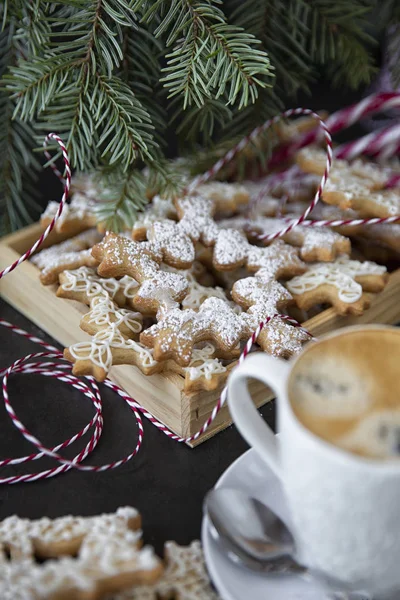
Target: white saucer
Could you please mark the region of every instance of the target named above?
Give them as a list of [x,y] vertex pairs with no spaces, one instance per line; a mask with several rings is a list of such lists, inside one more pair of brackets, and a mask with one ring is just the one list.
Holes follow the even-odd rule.
[[[309,581],[303,575],[269,575],[256,573],[234,564],[225,556],[211,536],[207,519],[204,517],[202,527],[202,540],[207,567],[214,583],[223,600],[329,600],[327,596],[317,583]],[[250,495],[270,506],[290,527],[290,521],[282,487],[278,479],[259,457],[254,450],[249,450],[231,465],[218,481],[217,486],[235,487],[244,490]]]

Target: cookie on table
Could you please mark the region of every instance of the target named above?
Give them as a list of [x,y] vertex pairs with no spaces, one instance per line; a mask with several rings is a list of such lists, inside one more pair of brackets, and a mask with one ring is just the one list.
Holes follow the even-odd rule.
[[300,328],[295,327],[285,321],[280,315],[293,302],[293,298],[286,288],[276,281],[270,279],[268,270],[261,269],[253,276],[237,281],[232,288],[232,298],[248,312],[244,315],[250,333],[256,330],[260,323],[264,321],[264,326],[257,339],[257,344],[267,353],[278,357],[287,358],[300,352],[303,344],[309,340],[309,335]]
[[159,361],[171,359],[184,367],[189,366],[195,344],[204,341],[210,341],[218,349],[227,353],[234,351],[241,340],[247,336],[248,328],[241,314],[237,314],[225,301],[218,298],[211,297],[206,299],[197,311],[190,309],[174,309],[168,312],[155,324],[140,334],[140,341],[146,346],[153,349],[155,359]]
[[220,388],[226,381],[229,373],[234,363],[231,360],[230,364],[223,364],[227,362],[215,356],[216,352],[215,348],[211,343],[207,342],[200,348],[194,348],[191,360],[188,366],[182,370],[185,377],[184,390],[187,393],[204,390],[211,391]]
[[106,293],[120,307],[125,306],[130,297],[134,296],[135,292],[139,286],[138,282],[129,276],[125,276],[118,280],[114,278],[103,278],[98,275],[96,269],[83,266],[76,269],[63,271],[59,276],[59,285],[56,295],[60,297],[74,300],[90,306],[91,299],[96,296]]
[[[65,204],[61,215],[57,221],[54,228],[58,232],[73,235],[92,227],[96,227],[97,219],[91,199],[85,195],[78,193],[72,195],[70,202]],[[56,215],[59,208],[59,202],[50,201],[40,218],[40,222],[44,230],[48,226]]]
[[[0,541],[3,559],[0,580],[0,597],[5,598],[28,598],[32,600],[55,600],[71,598],[75,600],[99,600],[107,594],[118,593],[134,585],[153,585],[163,574],[163,566],[150,547],[141,548],[142,542],[141,521],[139,513],[131,507],[122,507],[114,514],[91,517],[63,517],[53,520],[46,518],[34,521],[13,516],[6,519],[0,523]],[[49,559],[42,563],[37,563],[36,558]],[[6,552],[11,557],[7,561]]]
[[[344,179],[348,180],[352,179],[358,183],[363,184],[371,190],[378,190],[384,188],[388,179],[388,170],[370,161],[359,159],[349,162],[343,159],[333,158],[329,179],[336,180]],[[327,158],[326,151],[314,146],[309,146],[300,150],[296,156],[296,161],[299,166],[304,172],[321,176],[324,174]]]
[[166,542],[164,550],[165,570],[163,575],[154,585],[134,587],[108,600],[218,600],[219,596],[212,589],[204,560],[203,552],[199,541],[195,541],[186,547],[180,546],[174,542]]
[[[351,244],[349,239],[343,236],[327,227],[321,228],[316,227],[312,228],[299,225],[280,238],[291,245],[299,247],[300,258],[306,262],[323,261],[332,261],[338,256],[344,254],[349,255],[351,251]],[[276,233],[283,230],[288,226],[289,221],[277,218],[259,217],[255,219],[246,219],[240,216],[240,218],[224,221],[228,226],[232,220],[234,226],[246,231],[247,236],[252,240],[257,240],[260,235],[268,235]]]
[[388,277],[386,267],[369,262],[362,262],[350,260],[346,257],[342,257],[331,263],[318,263],[310,266],[304,274],[296,277],[286,283],[286,287],[290,292],[299,308],[306,310],[318,304],[331,304],[340,315],[360,315],[370,306],[370,297],[363,292],[379,292],[385,287]]
[[188,291],[188,281],[184,276],[178,273],[172,273],[160,270],[160,265],[162,258],[162,253],[157,245],[144,242],[136,242],[109,232],[100,243],[93,247],[92,252],[93,257],[99,262],[98,271],[99,275],[107,277],[119,277],[128,275],[141,284],[130,303],[132,307],[146,315],[153,315],[159,311],[166,312],[177,306],[184,298]]
[[153,197],[152,201],[139,216],[133,226],[132,233],[132,239],[136,241],[145,241],[147,238],[147,232],[151,225],[156,222],[166,218],[176,220],[176,210],[171,198],[163,198],[158,195]]
[[249,202],[250,196],[249,192],[245,185],[234,183],[229,183],[214,181],[203,184],[197,187],[194,192],[195,194],[205,198],[210,199],[215,203],[215,212],[221,214],[233,214],[237,212],[242,208],[247,206]]
[[88,342],[79,342],[64,350],[64,358],[73,364],[73,373],[77,376],[85,376],[90,375],[100,382],[105,380],[112,365],[130,365],[138,367],[145,375],[151,375],[166,370],[166,365],[154,359],[152,350],[145,346],[140,341],[124,337],[117,327],[98,331]]
[[365,180],[349,179],[343,177],[339,178],[330,178],[327,182],[322,195],[323,201],[329,204],[337,206],[343,209],[352,209],[358,211],[361,218],[371,218],[375,217],[382,218],[396,216],[400,214],[400,192],[396,188],[384,190],[371,190]]
[[42,250],[30,258],[30,261],[38,267],[41,271],[39,277],[41,282],[45,285],[49,285],[57,282],[60,273],[68,269],[76,269],[82,266],[92,267],[96,265],[97,261],[91,255],[91,247],[101,240],[101,235],[95,229],[91,229],[61,243]]

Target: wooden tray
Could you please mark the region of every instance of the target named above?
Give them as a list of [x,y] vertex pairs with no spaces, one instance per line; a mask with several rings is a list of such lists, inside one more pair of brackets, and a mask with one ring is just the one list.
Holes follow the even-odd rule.
[[[218,398],[220,391],[185,393],[183,389],[184,378],[180,375],[170,372],[148,376],[143,375],[135,366],[116,366],[111,369],[110,378],[121,386],[144,407],[179,436],[187,437],[197,432],[210,414]],[[79,328],[80,317],[89,309],[78,302],[55,297],[56,286],[44,286],[39,282],[38,269],[26,260],[16,270],[0,281],[0,295],[12,305],[64,346],[89,339],[88,335]],[[389,282],[385,290],[373,299],[371,307],[361,317],[342,317],[337,315],[333,309],[326,310],[304,323],[304,327],[317,336],[350,324],[375,323],[394,324],[400,322],[400,269],[391,274]],[[0,242],[0,270],[13,262],[34,243],[41,233],[40,224],[34,224],[4,238]],[[224,407],[206,433],[192,445],[196,445],[214,435],[231,424],[228,408]],[[258,408],[274,397],[263,385],[253,382],[251,386],[253,396]],[[46,247],[62,241],[67,237],[53,232],[41,247]]]

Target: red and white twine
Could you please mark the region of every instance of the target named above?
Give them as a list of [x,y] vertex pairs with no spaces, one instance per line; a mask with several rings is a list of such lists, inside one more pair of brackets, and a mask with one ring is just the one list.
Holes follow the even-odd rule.
[[[183,438],[173,433],[115,383],[107,379],[103,383],[118,394],[128,405],[135,415],[138,431],[137,443],[133,451],[124,458],[104,465],[90,466],[80,464],[96,447],[103,430],[103,418],[102,401],[97,384],[93,377],[86,377],[84,382],[72,374],[72,365],[64,362],[62,354],[58,349],[8,322],[0,319],[0,325],[43,347],[47,351],[31,354],[17,360],[9,367],[0,372],[5,407],[12,422],[24,437],[35,446],[37,452],[23,457],[0,459],[0,467],[13,466],[35,461],[47,455],[57,460],[58,466],[38,472],[0,478],[0,483],[7,484],[35,481],[52,477],[74,468],[79,470],[96,472],[110,470],[125,464],[137,454],[143,441],[142,415],[174,441],[189,443],[195,441],[206,431],[227,401],[227,389],[226,385],[211,414],[199,431],[190,437]],[[88,424],[72,437],[50,449],[28,430],[17,415],[10,401],[8,390],[8,380],[11,374],[29,374],[33,373],[55,378],[73,387],[90,399],[95,410],[95,414]],[[309,109],[291,109],[256,128],[233,148],[208,171],[194,180],[186,191],[190,193],[199,185],[212,178],[242,150],[258,136],[283,117],[309,115],[316,119],[324,134],[327,147],[327,160],[325,170],[316,194],[308,209],[297,219],[289,221],[283,230],[272,235],[266,235],[263,239],[272,240],[282,236],[300,224],[308,227],[323,226],[356,225],[400,221],[400,216],[380,219],[313,221],[306,220],[319,200],[328,177],[332,161],[332,142],[329,130],[338,131],[366,115],[379,110],[400,106],[400,94],[379,94],[333,115],[324,123],[318,115]],[[50,162],[51,158],[46,149],[49,139],[55,140],[61,149],[65,167],[64,177],[54,164],[49,165],[64,184],[63,195],[55,217],[34,245],[14,263],[0,272],[0,279],[12,271],[35,252],[51,232],[62,212],[69,195],[71,180],[71,170],[66,148],[58,135],[50,133],[44,142],[46,156]],[[273,315],[260,324],[248,341],[239,359],[239,365],[250,352],[262,329],[270,320],[278,316],[296,326],[300,326],[295,320],[285,315]],[[93,433],[85,446],[71,461],[64,458],[58,453],[83,437],[90,429]],[[395,147],[399,145],[399,132],[392,128],[374,142],[373,153],[382,153],[385,141]],[[300,147],[315,140],[318,134],[314,131],[302,138]],[[355,147],[348,146],[341,149],[346,156],[353,158],[356,153]],[[365,150],[369,141],[364,139],[357,147]],[[293,167],[289,172],[295,178],[298,171]],[[286,158],[293,150],[293,146],[282,155]],[[395,185],[398,181],[398,176],[391,183]],[[285,176],[277,173],[277,179]],[[56,358],[56,362],[48,361]]]

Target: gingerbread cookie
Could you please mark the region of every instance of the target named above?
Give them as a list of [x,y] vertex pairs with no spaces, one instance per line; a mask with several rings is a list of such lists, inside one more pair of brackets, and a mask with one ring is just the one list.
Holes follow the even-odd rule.
[[94,266],[97,264],[91,253],[90,248],[101,239],[101,235],[95,230],[90,230],[82,233],[73,238],[59,244],[50,247],[41,251],[30,259],[41,271],[39,278],[44,285],[47,285],[58,282],[58,275],[67,269],[75,269],[84,266]]
[[[94,210],[94,205],[89,197],[80,193],[74,193],[69,203],[65,204],[61,215],[55,225],[55,231],[68,234],[74,235],[89,228],[96,226],[97,220]],[[41,224],[44,229],[49,225],[56,215],[59,208],[59,202],[50,201],[40,219]]]
[[143,372],[149,374],[160,370],[159,366],[155,364],[150,355],[134,339],[142,329],[142,314],[117,307],[105,290],[101,290],[99,294],[90,298],[90,310],[82,318],[80,324],[81,329],[93,336],[90,342],[79,342],[65,349],[63,356],[73,364],[73,374],[78,375],[92,375],[99,381],[104,381],[112,364],[132,364],[140,366]]
[[[312,228],[299,225],[280,238],[289,244],[300,247],[300,256],[303,260],[308,262],[315,261],[332,261],[338,256],[344,254],[349,255],[351,250],[350,240],[326,227],[322,228]],[[289,221],[277,218],[258,217],[257,219],[250,220],[240,217],[232,220],[235,227],[245,230],[249,238],[256,240],[262,235],[269,235],[283,230],[288,226]],[[230,219],[224,222],[229,225]]]
[[100,330],[87,342],[79,342],[64,350],[64,357],[73,364],[73,373],[77,376],[91,375],[98,381],[104,381],[112,365],[119,365],[126,364],[136,366],[147,376],[165,370],[165,365],[155,360],[153,356],[153,351],[138,341],[124,337],[117,327]]
[[214,202],[216,212],[223,215],[230,214],[234,214],[242,208],[248,205],[250,197],[249,192],[245,186],[237,183],[228,183],[216,181],[212,181],[201,185],[195,189],[195,193],[205,198],[210,199]]
[[162,255],[162,260],[169,265],[181,269],[186,269],[190,268],[195,259],[195,249],[192,240],[186,234],[182,232],[178,225],[172,220],[165,219],[162,221],[157,221],[150,226],[147,232],[147,239],[157,245]]
[[258,327],[259,323],[267,321],[258,337],[257,342],[266,353],[281,357],[288,357],[299,352],[304,342],[308,341],[309,337],[301,328],[294,327],[278,316],[293,300],[291,294],[279,283],[271,279],[268,270],[260,269],[254,276],[239,280],[234,285],[232,291],[232,298],[248,312],[244,316],[250,333]]
[[324,189],[323,196],[323,200],[328,204],[338,206],[343,209],[353,209],[359,212],[362,218],[376,217],[383,218],[400,215],[400,193],[395,189],[382,190],[374,191],[369,188],[365,180],[342,177],[340,178],[336,177],[328,180]]
[[171,219],[176,219],[176,210],[174,205],[172,199],[163,198],[158,195],[153,197],[152,201],[138,217],[137,221],[133,224],[132,237],[135,241],[143,241],[147,239],[147,232],[151,225],[157,221],[162,220],[166,218]]
[[215,357],[216,349],[211,343],[207,342],[200,348],[195,348],[192,353],[192,357],[189,365],[182,370],[185,377],[184,390],[188,393],[202,390],[211,391],[220,387],[225,382],[230,371],[230,367],[235,363],[230,362],[230,366],[225,364],[221,359]]
[[[70,598],[77,600],[97,600],[111,593],[118,593],[134,585],[153,584],[162,575],[163,566],[150,547],[141,548],[140,516],[134,508],[125,507],[117,510],[115,514],[92,517],[63,517],[52,521],[46,518],[35,521],[31,521],[13,516],[0,522],[0,535],[2,554],[2,566],[0,580],[0,598],[40,600],[55,600]],[[35,561],[35,557],[51,559],[41,564]],[[10,554],[10,560],[6,560],[5,552]]]
[[108,295],[100,294],[91,298],[90,303],[90,310],[81,318],[80,326],[82,330],[92,335],[96,333],[105,329],[117,328],[125,337],[135,337],[142,329],[142,317],[141,313],[136,312],[118,307]]
[[159,270],[162,257],[160,249],[150,243],[132,241],[115,234],[110,233],[105,236],[102,242],[93,247],[92,252],[93,257],[99,262],[98,273],[103,276],[110,277],[129,275],[141,284],[131,301],[131,306],[145,314],[156,314],[159,310],[163,313],[177,306],[181,302],[188,292],[188,283],[185,277],[177,273],[171,273]]
[[164,574],[154,585],[136,587],[108,600],[218,600],[219,596],[212,589],[205,565],[202,549],[199,541],[194,541],[187,547],[182,547],[173,542],[167,542],[165,546],[164,557],[166,565]]
[[123,277],[124,281],[113,278],[103,278],[97,275],[96,269],[84,266],[74,270],[65,270],[59,276],[59,287],[57,291],[57,296],[64,298],[73,299],[89,306],[92,298],[105,293],[116,302],[117,306],[125,306],[127,296],[133,297],[136,290],[140,285],[133,279],[128,276]]
[[202,304],[197,312],[190,309],[181,310],[177,308],[167,312],[159,322],[141,333],[140,341],[147,346],[154,349],[154,358],[159,361],[172,359],[182,366],[189,366],[194,346],[197,342],[212,341],[217,348],[226,352],[233,351],[239,343],[247,334],[247,328],[241,314],[237,314],[228,306],[226,302],[218,298],[207,298]]
[[294,298],[298,306],[305,310],[317,304],[326,303],[330,304],[342,315],[352,314],[357,315],[362,314],[370,304],[370,298],[362,292],[377,292],[383,289],[387,280],[386,268],[370,262],[353,261],[343,257],[332,263],[315,264],[309,267],[306,273],[287,282],[286,286]]
[[[385,186],[388,179],[388,171],[375,163],[358,159],[350,163],[345,160],[334,158],[332,162],[329,179],[336,180],[342,179],[355,180],[360,183],[364,182],[366,186],[371,190],[377,190],[381,189]],[[318,148],[312,146],[301,149],[296,156],[296,162],[304,172],[322,176],[324,173],[326,165],[326,152]]]

